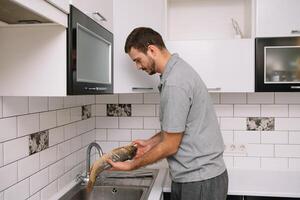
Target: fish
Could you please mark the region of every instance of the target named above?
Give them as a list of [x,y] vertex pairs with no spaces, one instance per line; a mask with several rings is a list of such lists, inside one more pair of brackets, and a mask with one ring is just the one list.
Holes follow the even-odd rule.
[[128,160],[130,160],[134,158],[137,152],[137,145],[135,144],[131,144],[126,146],[125,146],[113,149],[113,150],[108,153],[104,155],[94,162],[90,170],[89,180],[86,189],[89,194],[93,189],[97,176],[103,171],[112,167],[111,166],[107,161],[109,159],[115,162],[122,162]]

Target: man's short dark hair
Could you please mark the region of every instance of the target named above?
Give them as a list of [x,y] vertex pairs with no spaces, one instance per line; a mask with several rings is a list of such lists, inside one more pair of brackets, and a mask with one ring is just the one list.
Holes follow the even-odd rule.
[[152,29],[147,27],[137,27],[139,28],[135,28],[128,36],[126,40],[125,47],[125,52],[128,53],[130,52],[131,48],[134,48],[146,54],[147,50],[149,45],[154,45],[160,49],[162,49],[161,50],[166,48],[162,38],[160,34]]

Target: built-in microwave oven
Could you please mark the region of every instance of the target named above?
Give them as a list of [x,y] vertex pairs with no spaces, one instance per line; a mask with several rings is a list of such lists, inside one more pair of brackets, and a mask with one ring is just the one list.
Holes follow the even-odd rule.
[[70,6],[69,22],[68,27],[68,39],[67,88],[67,94],[70,95],[95,94],[106,94],[113,93],[113,34],[91,18],[73,6]]
[[256,38],[255,45],[255,92],[300,92],[300,37],[280,37],[278,38]]

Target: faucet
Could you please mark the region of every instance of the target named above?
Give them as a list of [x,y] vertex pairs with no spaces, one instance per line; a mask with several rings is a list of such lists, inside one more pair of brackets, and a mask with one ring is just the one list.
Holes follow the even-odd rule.
[[79,175],[81,174],[77,175],[77,181],[80,180],[81,180],[83,184],[86,184],[89,180],[90,163],[90,156],[92,147],[95,147],[97,150],[99,154],[99,157],[102,157],[103,156],[103,152],[102,149],[98,143],[94,142],[90,143],[87,149],[86,154],[86,174],[85,176]]

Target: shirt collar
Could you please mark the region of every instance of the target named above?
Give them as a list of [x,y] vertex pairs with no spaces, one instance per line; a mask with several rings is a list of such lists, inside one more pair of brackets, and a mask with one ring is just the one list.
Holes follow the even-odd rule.
[[173,67],[176,63],[178,61],[178,57],[179,57],[177,53],[173,53],[175,54],[172,54],[165,67],[164,71],[160,76],[160,83],[158,87],[159,91],[161,91],[161,88],[171,71]]

